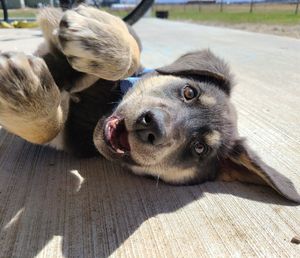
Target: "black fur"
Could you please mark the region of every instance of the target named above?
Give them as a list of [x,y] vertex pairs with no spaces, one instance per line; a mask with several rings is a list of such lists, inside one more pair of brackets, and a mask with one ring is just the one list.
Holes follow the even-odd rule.
[[76,155],[82,157],[89,157],[99,155],[99,153],[96,149],[93,142],[93,132],[99,119],[110,114],[122,97],[122,95],[119,89],[118,82],[113,82],[104,80],[100,80],[85,91],[75,94],[79,98],[79,102],[75,102],[71,100],[69,114],[66,126],[66,141],[67,149]]

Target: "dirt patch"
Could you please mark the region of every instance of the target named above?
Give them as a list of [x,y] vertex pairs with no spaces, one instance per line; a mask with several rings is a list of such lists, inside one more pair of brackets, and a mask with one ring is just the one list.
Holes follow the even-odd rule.
[[199,24],[214,26],[230,28],[244,30],[254,32],[270,34],[295,38],[300,39],[300,24],[294,25],[277,25],[257,24],[245,24],[247,23],[239,24],[228,24],[213,22],[196,22]]

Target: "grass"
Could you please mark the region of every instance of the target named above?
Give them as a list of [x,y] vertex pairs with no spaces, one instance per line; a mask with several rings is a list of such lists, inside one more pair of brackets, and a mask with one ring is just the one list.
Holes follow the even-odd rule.
[[300,15],[297,16],[288,12],[284,12],[276,13],[278,12],[262,13],[247,13],[241,12],[235,13],[213,12],[206,12],[194,10],[190,10],[186,12],[180,10],[170,11],[170,19],[177,20],[190,20],[195,21],[218,22],[231,24],[246,23],[253,23],[276,24],[293,24],[300,23]]
[[178,20],[187,20],[203,22],[211,22],[231,24],[248,23],[277,24],[284,24],[289,25],[300,24],[300,14],[295,15],[295,5],[254,5],[253,13],[249,13],[250,9],[249,5],[229,5],[223,6],[223,12],[220,11],[220,5],[199,5],[176,6],[156,6],[154,10],[169,10],[169,19]]
[[[244,5],[223,5],[223,12],[220,12],[220,5],[208,5],[202,4],[200,5],[166,5],[160,6],[156,5],[153,9],[153,17],[156,10],[169,10],[169,19],[178,20],[187,20],[203,22],[210,22],[230,24],[249,23],[274,24],[282,24],[289,25],[300,24],[300,13],[297,15],[294,14],[295,10],[295,5],[287,4],[254,4],[253,14],[249,12],[250,8],[248,4]],[[34,18],[37,14],[37,9],[27,9],[9,10],[9,18]],[[106,8],[105,10],[110,12],[115,15],[122,17],[126,14],[126,11],[112,11]],[[0,12],[0,18],[4,18],[2,12]]]
[[[37,9],[27,8],[25,9],[16,9],[8,10],[9,18],[35,18],[38,12],[38,10]],[[3,13],[1,9],[0,12],[0,19],[3,19]]]

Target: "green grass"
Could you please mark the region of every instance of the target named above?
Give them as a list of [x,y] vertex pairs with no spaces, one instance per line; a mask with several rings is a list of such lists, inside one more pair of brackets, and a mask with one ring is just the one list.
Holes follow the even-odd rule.
[[300,24],[300,13],[295,16],[295,9],[296,5],[288,4],[256,4],[252,7],[254,12],[250,13],[250,4],[238,5],[223,5],[223,12],[220,11],[220,5],[207,5],[203,5],[169,6],[156,6],[154,10],[169,10],[169,19],[178,20],[185,20],[221,23],[231,24],[248,23],[275,24],[285,24],[287,25]]
[[[27,18],[35,18],[37,14],[37,9],[25,9],[21,10],[17,9],[15,10],[8,10],[9,18],[18,18],[22,17]],[[0,19],[3,19],[3,13],[1,9],[0,12]]]
[[276,12],[278,11],[272,12],[263,13],[257,12],[252,13],[246,12],[240,12],[230,13],[226,12],[214,11],[207,12],[195,10],[190,9],[185,11],[183,10],[171,10],[169,13],[169,18],[175,20],[186,20],[212,22],[216,22],[232,24],[247,23],[252,23],[275,24],[295,24],[300,23],[300,15],[296,15],[290,12],[285,11],[281,12]]

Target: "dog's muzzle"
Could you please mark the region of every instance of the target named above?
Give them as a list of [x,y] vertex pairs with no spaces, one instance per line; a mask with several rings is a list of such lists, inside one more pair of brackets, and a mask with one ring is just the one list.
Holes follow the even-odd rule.
[[[166,112],[158,108],[154,108],[154,109],[142,111],[142,112],[136,119],[130,120],[134,122],[132,123],[126,120],[133,119],[115,114],[114,114],[106,119],[104,123],[103,133],[103,137],[106,144],[113,153],[121,155],[126,153],[129,154],[132,148],[131,149],[129,138],[129,134],[135,137],[142,145],[155,146],[163,145],[167,138],[167,132],[166,127],[168,119],[167,120],[168,116]],[[127,128],[126,126],[127,121],[133,127]]]

